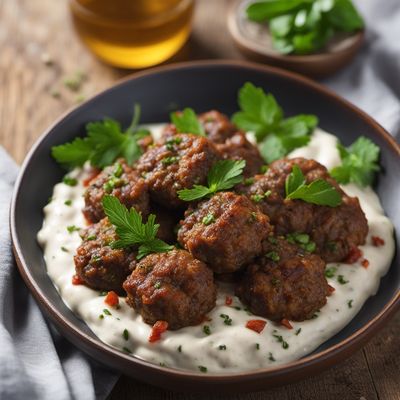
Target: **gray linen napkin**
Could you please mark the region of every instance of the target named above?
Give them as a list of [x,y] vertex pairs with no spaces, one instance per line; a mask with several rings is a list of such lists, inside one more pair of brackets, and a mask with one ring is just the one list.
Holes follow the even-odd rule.
[[103,399],[109,394],[117,379],[117,375],[104,369],[91,360],[58,334],[55,329],[47,323],[22,280],[16,268],[12,253],[8,219],[9,206],[14,182],[17,172],[17,166],[1,147],[0,149],[0,399],[9,400],[18,400],[23,399],[36,400]]

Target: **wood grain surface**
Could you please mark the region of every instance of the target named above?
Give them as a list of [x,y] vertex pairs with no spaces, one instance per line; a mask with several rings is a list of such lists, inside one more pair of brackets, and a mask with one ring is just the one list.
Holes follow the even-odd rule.
[[[0,0],[0,144],[6,148],[19,164],[34,142],[49,124],[84,97],[90,96],[113,84],[118,79],[132,72],[112,68],[98,61],[82,46],[71,27],[66,0]],[[295,399],[384,400],[400,399],[400,313],[363,349],[343,363],[319,375],[298,383],[263,392],[230,396],[218,395],[193,395],[170,392],[140,383],[122,375],[110,396],[110,400],[138,399],[165,399],[174,400],[221,399],[256,400],[267,399],[286,400]],[[234,46],[226,29],[226,12],[230,2],[226,0],[198,0],[192,35],[188,43],[170,62],[210,58],[243,58]],[[64,86],[63,81],[78,71],[86,72],[87,78],[75,93]]]

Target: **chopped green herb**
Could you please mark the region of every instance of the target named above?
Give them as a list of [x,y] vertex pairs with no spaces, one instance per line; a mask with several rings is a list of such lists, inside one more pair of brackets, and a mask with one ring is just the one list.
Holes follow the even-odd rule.
[[200,372],[205,373],[207,373],[208,369],[207,371],[207,367],[203,366],[199,365],[201,366],[198,366],[198,367],[200,371]]
[[110,119],[106,119],[101,122],[92,122],[86,125],[87,134],[84,138],[78,137],[71,142],[52,147],[52,156],[61,164],[66,167],[71,168],[82,166],[86,161],[90,161],[91,165],[102,168],[113,163],[118,157],[124,157],[130,165],[141,156],[142,151],[137,142],[145,136],[151,135],[149,131],[138,127],[140,116],[140,106],[135,104],[134,109],[134,113],[131,124],[126,131],[123,132],[121,126],[117,121]]
[[296,337],[298,335],[299,335],[302,329],[303,328],[298,328],[295,332]]
[[112,315],[110,311],[107,309],[103,309],[103,313],[106,315],[111,316]]
[[182,345],[179,345],[177,349],[179,353],[180,352],[181,354],[182,350]]
[[266,256],[268,258],[275,262],[279,262],[280,260],[280,258],[279,254],[275,251],[271,251],[267,253]]
[[255,346],[258,351],[260,348],[260,344],[258,343],[257,342]]
[[211,334],[211,330],[209,326],[208,325],[204,325],[203,327],[203,331],[206,335],[210,335]]
[[208,225],[209,225],[215,222],[216,220],[213,214],[211,213],[207,214],[202,220],[202,223],[207,226]]
[[329,241],[327,244],[327,246],[329,250],[329,251],[334,252],[337,250],[337,243],[333,241]]
[[271,284],[274,286],[279,286],[281,283],[280,279],[276,278],[277,277],[272,277],[271,280]]
[[331,176],[336,179],[340,183],[345,184],[352,182],[362,187],[367,186],[372,184],[374,179],[374,175],[380,168],[378,164],[380,149],[372,141],[365,137],[361,136],[350,146],[346,148],[339,143],[337,145],[342,161],[342,165],[334,168],[330,171]]
[[66,176],[63,179],[63,183],[67,185],[72,186],[72,187],[77,185],[78,182],[77,179]]
[[166,142],[166,148],[171,151],[174,151],[175,149],[175,145],[179,145],[182,141],[182,138],[180,137],[177,137],[169,139]]
[[248,186],[252,185],[255,181],[255,179],[253,178],[247,178],[243,180],[243,184],[246,186]]
[[289,344],[285,341],[281,335],[273,334],[273,338],[274,337],[276,338],[278,342],[282,344],[282,348],[285,349],[287,349],[289,346]]
[[241,307],[238,306],[234,306],[235,309],[239,311],[241,310]]
[[181,200],[188,201],[193,201],[208,196],[210,196],[216,192],[230,189],[234,186],[242,181],[242,172],[247,162],[243,160],[236,161],[234,160],[223,160],[215,163],[208,174],[208,186],[196,185],[191,189],[185,189],[178,191],[178,195]]
[[65,205],[70,206],[72,205],[72,201],[70,200],[66,200],[64,203]]
[[265,161],[269,163],[283,157],[295,148],[307,145],[310,139],[310,135],[318,123],[317,117],[313,115],[299,115],[285,119],[283,117],[283,112],[272,94],[266,94],[262,88],[258,88],[248,82],[239,90],[238,101],[241,110],[233,115],[232,119],[235,124],[241,129],[254,132],[257,140],[260,144],[260,151]]
[[145,225],[142,221],[142,215],[132,207],[129,212],[126,207],[120,203],[119,198],[107,195],[103,197],[102,203],[104,210],[110,221],[116,228],[116,233],[120,239],[112,243],[111,248],[123,248],[131,246],[135,244],[139,245],[137,258],[140,259],[151,253],[157,253],[168,252],[174,248],[161,240],[156,238],[156,235],[160,225],[155,223],[155,214],[150,214]]
[[262,174],[264,174],[268,171],[269,167],[268,165],[263,165],[262,167],[261,165],[260,172]]
[[70,234],[76,231],[79,231],[80,229],[80,228],[74,225],[70,225],[72,226],[67,226],[67,230]]
[[170,157],[165,157],[165,158],[161,160],[162,164],[166,165],[170,165],[178,162],[179,161],[179,157],[175,156],[168,156]]
[[99,296],[106,296],[108,293],[108,291],[101,291],[99,294]]
[[61,250],[64,252],[69,252],[69,251],[66,247],[62,246],[61,245]]
[[85,238],[88,242],[89,241],[96,240],[97,238],[97,236],[93,234],[94,235],[90,235]]
[[318,318],[318,314],[316,313],[314,313],[311,317],[311,319],[315,319]]
[[338,275],[337,279],[339,283],[343,285],[348,283],[349,281],[345,279],[343,275]]
[[219,345],[218,349],[219,347],[219,350],[226,350],[227,348],[227,346],[225,345]]
[[268,239],[268,241],[272,244],[276,244],[278,243],[277,239],[273,236],[269,236]]
[[224,318],[224,324],[226,325],[230,325],[228,326],[232,325],[232,319],[228,316],[230,315],[224,314],[220,314],[220,316],[223,320]]
[[106,193],[110,193],[114,190],[113,189],[121,187],[125,185],[126,183],[126,181],[120,178],[114,177],[116,176],[111,176],[103,185],[103,189],[104,189]]
[[286,199],[299,199],[312,204],[329,206],[332,207],[336,207],[341,204],[342,200],[340,193],[328,182],[322,179],[318,179],[308,184],[305,183],[305,178],[299,166],[294,164],[292,171],[288,176],[285,183]]
[[348,299],[347,306],[348,304],[348,308],[352,308],[353,300],[353,299],[349,300]]
[[154,284],[154,288],[159,289],[161,288],[161,283],[162,282],[158,281]]
[[269,354],[269,358],[268,359],[273,362],[277,361],[276,360],[273,356],[273,355],[270,351]]
[[102,314],[100,314],[99,317],[99,319],[104,319],[104,315]]
[[125,347],[123,347],[123,351],[129,354],[133,353],[132,352],[129,348]]
[[185,108],[181,113],[174,112],[170,114],[171,122],[176,126],[178,133],[189,133],[202,136],[205,136],[205,132],[203,127],[199,121],[193,109],[189,108]]
[[78,91],[83,83],[86,79],[87,78],[86,74],[82,71],[76,71],[75,73],[68,77],[64,78],[63,83],[67,88],[74,92]]
[[129,338],[129,333],[127,329],[124,329],[123,334],[122,333],[123,338],[127,341]]
[[329,278],[333,278],[335,275],[337,271],[337,267],[333,267],[335,266],[327,268],[326,267],[325,273],[325,277]]

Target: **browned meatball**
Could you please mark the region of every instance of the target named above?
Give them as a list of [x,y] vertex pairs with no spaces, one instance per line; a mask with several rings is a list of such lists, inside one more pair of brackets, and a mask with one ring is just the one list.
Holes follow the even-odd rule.
[[216,145],[218,149],[221,153],[224,159],[231,159],[238,160],[242,159],[246,161],[246,165],[243,174],[246,177],[254,176],[260,172],[262,166],[265,164],[257,147],[248,141],[245,134],[241,131],[237,131],[234,135],[229,138],[223,143]]
[[104,218],[98,223],[92,225],[81,233],[83,241],[78,248],[74,257],[75,266],[77,275],[84,281],[86,285],[94,289],[111,291],[112,290],[120,294],[123,294],[122,284],[135,266],[137,252],[131,248],[123,249],[112,249],[110,244],[119,238],[118,237],[113,226],[109,223],[108,218]]
[[221,192],[214,195],[211,199],[203,201],[196,206],[192,207],[185,213],[185,217],[178,232],[178,241],[185,248],[191,252],[193,256],[205,262],[217,273],[227,273],[235,271],[261,253],[262,249],[261,244],[271,231],[268,217],[262,213],[249,199],[231,192]]
[[[332,177],[331,178],[326,168],[314,160],[309,160],[301,158],[284,159],[273,162],[265,175],[258,175],[254,177],[254,182],[249,186],[241,185],[238,191],[245,194],[260,207],[262,211],[270,217],[271,222],[275,227],[277,234],[298,233],[307,233],[317,245],[318,252],[326,262],[338,262],[344,260],[352,248],[364,244],[368,231],[368,226],[366,218],[360,207],[358,199],[347,196]],[[300,167],[308,183],[320,178],[325,179],[335,187],[342,195],[342,204],[337,207],[320,206],[308,203],[301,200],[287,200],[285,192],[285,181],[295,164]]]
[[271,237],[264,244],[265,255],[256,259],[253,263],[248,266],[241,281],[237,286],[236,293],[243,303],[247,305],[254,314],[278,321],[284,319],[299,321],[312,318],[315,313],[326,304],[326,298],[329,294],[329,287],[324,274],[325,262],[317,255],[308,253],[294,245],[290,244],[281,238]]
[[187,203],[179,199],[177,192],[182,189],[187,188],[191,188],[195,184],[203,184],[206,182],[208,173],[213,164],[221,158],[219,153],[214,144],[204,137],[190,134],[179,134],[172,137],[168,137],[163,139],[145,152],[138,162],[137,169],[144,177],[149,186],[150,195],[153,201],[167,208],[175,208],[184,207]]
[[82,212],[88,221],[94,223],[105,217],[105,214],[102,205],[102,199],[106,194],[110,194],[116,197],[129,209],[133,207],[145,217],[149,211],[149,198],[147,185],[138,172],[133,169],[121,158],[113,165],[107,167],[89,183],[89,186],[84,193],[85,205]]
[[212,271],[202,262],[193,258],[189,253],[183,250],[174,250],[167,253],[152,254],[146,257],[137,264],[136,268],[127,279],[123,286],[128,295],[127,303],[142,315],[144,321],[149,324],[153,324],[159,320],[168,321],[168,329],[175,330],[186,326],[195,325],[202,322],[206,314],[215,306],[217,290],[213,280]]

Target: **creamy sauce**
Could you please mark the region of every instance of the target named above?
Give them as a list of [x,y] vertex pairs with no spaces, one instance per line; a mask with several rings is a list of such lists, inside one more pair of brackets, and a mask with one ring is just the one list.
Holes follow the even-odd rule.
[[[219,292],[216,306],[208,315],[210,321],[201,325],[164,333],[161,340],[155,343],[148,342],[151,327],[143,322],[142,318],[120,298],[121,308],[117,310],[107,306],[99,292],[80,285],[72,285],[72,277],[75,273],[73,255],[81,240],[77,232],[68,233],[68,226],[84,227],[85,223],[81,212],[84,202],[82,195],[85,189],[81,181],[89,174],[86,168],[73,170],[69,175],[79,181],[78,185],[72,187],[62,183],[55,185],[52,200],[44,209],[44,221],[42,230],[38,234],[38,240],[43,248],[48,273],[67,306],[87,323],[94,333],[105,343],[145,360],[170,367],[199,371],[205,367],[208,373],[239,372],[283,364],[307,355],[346,326],[358,312],[368,298],[377,292],[381,278],[388,271],[394,252],[393,226],[385,215],[377,196],[371,188],[360,188],[351,184],[342,187],[351,196],[357,196],[369,222],[369,233],[365,245],[360,247],[365,257],[371,264],[365,269],[359,262],[351,265],[341,264],[329,264],[333,275],[328,281],[336,290],[314,319],[302,322],[292,322],[293,330],[288,329],[268,320],[265,329],[259,334],[245,327],[247,320],[263,318],[249,314],[238,298],[233,295],[233,288],[228,284],[219,284]],[[294,150],[289,157],[300,156],[317,160],[329,169],[341,163],[336,146],[336,137],[317,128],[308,146]],[[386,242],[382,247],[374,247],[371,242],[371,236],[378,236]],[[227,314],[232,320],[232,325],[226,325],[220,314]],[[225,306],[226,295],[233,298],[232,306]],[[154,137],[159,135],[160,126],[152,126]],[[204,324],[210,328],[210,334],[204,333]],[[108,309],[111,315],[104,314],[104,309]],[[128,330],[128,337],[123,333]]]

